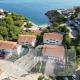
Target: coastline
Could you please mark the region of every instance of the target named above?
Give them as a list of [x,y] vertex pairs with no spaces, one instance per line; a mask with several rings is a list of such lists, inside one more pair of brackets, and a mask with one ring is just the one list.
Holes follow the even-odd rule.
[[31,23],[33,26],[30,28],[29,29],[33,30],[37,30],[41,28],[42,29],[46,28],[47,26],[48,28],[48,24],[46,24],[38,25],[31,21],[28,22]]

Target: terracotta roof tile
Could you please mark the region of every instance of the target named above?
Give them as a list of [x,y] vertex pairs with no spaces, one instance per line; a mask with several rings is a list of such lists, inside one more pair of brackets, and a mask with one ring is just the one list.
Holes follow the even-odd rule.
[[16,49],[17,47],[17,43],[15,42],[8,41],[4,41],[0,40],[0,49]]
[[59,40],[63,40],[63,35],[59,33],[53,32],[55,33],[45,33],[43,37],[45,39],[50,39]]
[[31,43],[32,43],[32,41],[36,39],[36,36],[34,35],[20,35],[18,39],[18,43],[26,42]]
[[47,44],[43,45],[43,51],[42,51],[44,55],[53,56],[58,57],[62,57],[60,58],[64,57],[65,53],[65,51],[64,46],[52,45],[45,45]]

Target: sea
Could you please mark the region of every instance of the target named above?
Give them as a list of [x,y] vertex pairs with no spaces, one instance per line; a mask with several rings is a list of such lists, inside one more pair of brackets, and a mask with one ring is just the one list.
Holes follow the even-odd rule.
[[30,20],[34,22],[35,24],[40,25],[48,24],[49,22],[48,18],[47,17],[46,15],[45,17],[45,13],[50,10],[57,9],[62,9],[73,8],[75,6],[80,6],[80,0],[0,0],[0,8],[4,8],[3,9],[11,12],[15,12],[25,16],[26,17]]

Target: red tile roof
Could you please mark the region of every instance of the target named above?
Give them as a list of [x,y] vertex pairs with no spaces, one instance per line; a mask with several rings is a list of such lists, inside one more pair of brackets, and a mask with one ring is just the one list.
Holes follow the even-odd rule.
[[53,56],[58,57],[59,57],[63,58],[65,54],[65,51],[64,46],[52,45],[45,45],[47,44],[43,45],[43,55]]
[[32,32],[37,33],[41,33],[43,31],[39,30],[32,30]]
[[25,42],[32,43],[33,40],[36,40],[36,36],[34,35],[20,35],[18,39],[18,43],[20,43],[24,42],[25,44]]
[[63,40],[63,35],[59,33],[53,32],[55,33],[45,33],[43,37],[44,39],[48,39],[59,40]]
[[4,41],[0,40],[0,49],[16,49],[17,47],[17,43],[15,42],[8,41]]

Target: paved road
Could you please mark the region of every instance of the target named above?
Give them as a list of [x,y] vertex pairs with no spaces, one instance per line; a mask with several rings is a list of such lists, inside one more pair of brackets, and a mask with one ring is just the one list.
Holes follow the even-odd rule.
[[[0,75],[0,80],[2,79],[7,78],[9,77],[11,80],[38,80],[34,78],[34,75],[33,78],[32,78],[32,75],[31,76],[21,77],[22,75],[29,75],[28,71],[30,71],[38,63],[36,61],[34,61],[34,57],[31,48],[28,53],[20,58],[16,61],[14,63],[9,61],[4,61],[4,60],[2,60],[0,61],[0,69],[3,69],[4,71],[2,75]],[[30,79],[29,79],[30,78]],[[31,79],[32,78],[32,79]]]
[[47,75],[53,75],[54,70],[54,66],[55,66],[52,62],[48,60],[46,63],[45,72]]
[[16,61],[13,63],[15,64],[22,68],[23,68],[27,71],[29,71],[38,63],[34,61],[34,59],[33,50],[31,49],[29,49],[29,52],[24,56],[20,58]]
[[[3,78],[7,77],[10,76],[8,77],[13,76],[15,78],[20,77],[20,75],[24,74],[28,74],[25,70],[19,67],[13,63],[9,61],[1,60],[0,61],[0,69],[4,70],[3,71],[3,72],[0,76],[0,80]],[[17,78],[17,80],[18,80],[18,79]]]

